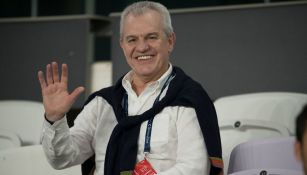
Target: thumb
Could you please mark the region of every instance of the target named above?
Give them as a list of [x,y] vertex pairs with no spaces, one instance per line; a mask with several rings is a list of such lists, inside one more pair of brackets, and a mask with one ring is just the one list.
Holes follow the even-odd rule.
[[70,94],[71,98],[71,99],[73,102],[76,101],[76,100],[79,96],[85,89],[85,88],[81,86],[77,88]]

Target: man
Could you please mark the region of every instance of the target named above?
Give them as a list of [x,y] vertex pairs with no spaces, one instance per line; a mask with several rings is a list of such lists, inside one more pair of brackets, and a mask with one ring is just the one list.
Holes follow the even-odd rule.
[[307,145],[306,147],[307,141],[307,104],[303,109],[302,111],[297,118],[296,123],[296,136],[295,151],[297,159],[301,161],[303,165],[304,169],[305,175],[307,175]]
[[145,1],[135,3],[127,7],[122,13],[120,25],[120,44],[131,70],[117,82],[114,86],[100,90],[89,97],[83,109],[76,119],[73,127],[69,129],[66,123],[65,115],[69,110],[78,95],[84,91],[84,87],[78,87],[70,95],[67,91],[67,83],[68,69],[66,64],[62,64],[62,74],[60,79],[57,62],[47,65],[45,78],[43,72],[37,73],[41,84],[46,121],[44,125],[42,140],[43,147],[49,161],[53,167],[60,169],[82,163],[94,155],[95,163],[94,172],[99,175],[139,174],[184,175],[222,174],[221,146],[216,114],[213,104],[201,86],[190,78],[179,68],[172,66],[169,60],[170,54],[173,50],[176,38],[172,28],[169,12],[163,5],[153,2]]

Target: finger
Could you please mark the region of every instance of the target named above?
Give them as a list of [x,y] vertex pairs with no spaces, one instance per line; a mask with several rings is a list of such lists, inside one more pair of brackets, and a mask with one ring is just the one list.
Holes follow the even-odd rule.
[[47,77],[46,75],[47,79],[47,85],[53,84],[53,80],[52,75],[51,66],[49,63],[46,67],[46,71]]
[[56,62],[52,62],[52,71],[53,75],[52,73],[53,77],[53,81],[55,82],[59,82],[59,77],[58,64]]
[[43,89],[47,86],[44,76],[44,73],[41,71],[39,71],[38,74],[38,79],[42,90]]
[[62,64],[62,69],[61,82],[66,83],[67,85],[68,81],[68,68],[67,64],[63,63],[65,64]]
[[81,86],[77,88],[70,94],[71,98],[71,99],[73,102],[76,101],[77,97],[79,97],[79,96],[85,89],[85,88]]

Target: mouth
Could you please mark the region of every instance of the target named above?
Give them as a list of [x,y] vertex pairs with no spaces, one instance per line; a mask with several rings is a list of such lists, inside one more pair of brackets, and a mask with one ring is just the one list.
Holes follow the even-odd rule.
[[143,55],[135,57],[137,60],[148,60],[152,58],[154,56],[152,55]]

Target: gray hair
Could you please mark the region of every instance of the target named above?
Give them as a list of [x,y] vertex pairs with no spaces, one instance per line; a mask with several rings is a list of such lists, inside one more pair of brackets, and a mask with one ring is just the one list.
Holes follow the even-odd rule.
[[167,8],[163,5],[159,3],[150,1],[138,1],[140,2],[136,2],[130,5],[125,8],[121,15],[120,24],[120,39],[122,39],[123,31],[123,24],[126,17],[130,14],[137,15],[135,16],[141,15],[147,12],[149,11],[147,10],[153,10],[158,12],[161,16],[163,20],[163,25],[164,31],[167,36],[170,36],[173,32],[173,28],[172,26],[170,14]]

